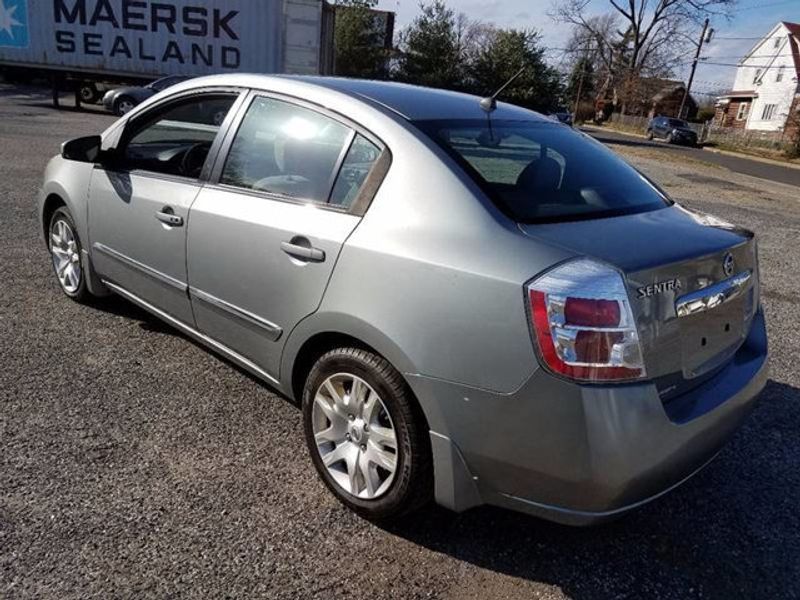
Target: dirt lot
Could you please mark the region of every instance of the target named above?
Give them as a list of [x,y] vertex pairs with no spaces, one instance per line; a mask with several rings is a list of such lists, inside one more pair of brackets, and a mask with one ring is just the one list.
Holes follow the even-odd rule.
[[339,506],[316,478],[303,443],[298,409],[263,385],[121,300],[90,308],[72,303],[59,292],[37,232],[35,198],[45,163],[65,138],[101,131],[113,119],[98,112],[53,111],[42,95],[0,86],[0,277],[0,592],[1,598],[351,598],[800,598],[800,315],[798,296],[800,189],[740,175],[655,148],[628,145],[615,147],[663,185],[678,201],[754,229],[758,233],[772,352],[772,378],[754,415],[711,466],[672,494],[612,524],[594,529],[570,529],[497,509],[479,509],[457,515],[433,507],[386,530],[370,524]]

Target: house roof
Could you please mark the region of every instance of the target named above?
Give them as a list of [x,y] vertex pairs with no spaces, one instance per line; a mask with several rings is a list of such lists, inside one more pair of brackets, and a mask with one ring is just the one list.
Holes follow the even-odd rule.
[[800,24],[796,23],[789,22],[783,21],[782,24],[795,36],[800,37]]
[[719,96],[719,98],[752,98],[758,96],[758,92],[754,90],[735,90],[728,93]]
[[800,80],[800,24],[787,22],[781,22],[789,31],[792,35],[789,39],[790,46],[794,63],[797,78]]

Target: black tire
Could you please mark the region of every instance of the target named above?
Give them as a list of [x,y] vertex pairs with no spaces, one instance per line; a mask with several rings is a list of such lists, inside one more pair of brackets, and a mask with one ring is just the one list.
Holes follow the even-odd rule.
[[127,113],[131,109],[125,110],[126,103],[130,103],[131,107],[135,107],[136,103],[133,99],[128,96],[121,96],[114,101],[114,113],[118,116],[122,116]]
[[100,98],[100,94],[94,84],[90,82],[81,82],[78,88],[78,92],[82,103],[87,104],[95,104]]
[[[321,479],[338,500],[358,514],[370,520],[382,521],[397,518],[422,506],[431,499],[433,487],[432,466],[429,432],[422,414],[408,386],[396,369],[383,358],[363,349],[355,348],[339,348],[327,352],[317,360],[307,377],[303,392],[302,405],[305,437],[312,461]],[[388,412],[395,430],[397,442],[397,465],[392,483],[382,495],[373,499],[363,499],[351,494],[335,482],[324,465],[315,441],[312,419],[312,413],[316,392],[329,376],[341,373],[352,374],[367,382],[379,396]]]
[[[80,303],[88,303],[93,297],[89,291],[86,282],[87,271],[85,267],[82,246],[74,221],[68,209],[62,206],[54,211],[48,225],[48,249],[51,255],[51,261],[56,278],[63,293],[73,300]],[[79,263],[80,267],[78,276],[79,282],[75,290],[70,290],[65,287],[59,279],[55,264],[52,259],[53,253],[53,238],[52,234],[59,220],[65,221],[73,232],[76,249],[79,257]]]

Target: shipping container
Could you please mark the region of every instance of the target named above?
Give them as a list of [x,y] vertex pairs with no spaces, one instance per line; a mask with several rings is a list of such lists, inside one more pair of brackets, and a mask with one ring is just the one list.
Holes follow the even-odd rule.
[[330,73],[333,61],[333,9],[323,0],[0,0],[0,68],[23,70],[27,73],[52,73],[63,79],[110,81],[151,79],[170,74],[191,76],[234,71],[242,72],[324,74]]

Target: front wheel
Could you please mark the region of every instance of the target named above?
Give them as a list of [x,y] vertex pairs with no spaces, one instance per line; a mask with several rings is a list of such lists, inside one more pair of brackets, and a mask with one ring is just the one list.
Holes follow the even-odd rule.
[[135,107],[135,103],[130,97],[124,96],[117,100],[115,104],[115,108],[114,112],[119,116],[123,116]]
[[432,487],[431,453],[427,427],[406,383],[397,371],[384,359],[368,351],[356,348],[339,348],[326,353],[314,365],[306,381],[303,394],[303,412],[305,437],[315,468],[325,484],[342,503],[364,517],[377,520],[396,518],[424,504],[431,497]]
[[72,217],[67,207],[61,207],[54,211],[49,224],[49,235],[48,244],[54,270],[62,291],[72,299],[83,303],[88,301],[91,296],[86,284],[85,272],[82,266],[82,246]]

